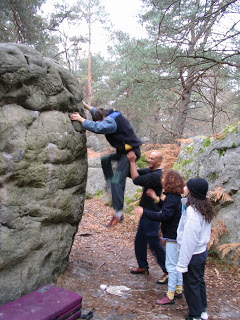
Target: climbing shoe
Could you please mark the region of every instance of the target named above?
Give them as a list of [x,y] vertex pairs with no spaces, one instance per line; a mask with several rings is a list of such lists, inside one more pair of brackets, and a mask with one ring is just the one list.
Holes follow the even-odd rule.
[[181,293],[178,294],[176,291],[174,294],[174,299],[178,299],[182,298],[183,294]]
[[155,282],[158,284],[166,284],[168,281],[168,273],[167,273],[163,274],[163,275],[160,279]]
[[173,298],[171,301],[167,295],[163,295],[165,296],[161,299],[157,300],[157,301],[156,303],[160,305],[173,304],[175,303]]
[[149,272],[147,268],[138,268],[130,270],[130,273],[135,274],[142,274],[146,275],[150,273]]
[[120,223],[120,219],[115,216],[113,216],[111,220],[107,225],[107,227],[110,227],[115,226],[119,221]]

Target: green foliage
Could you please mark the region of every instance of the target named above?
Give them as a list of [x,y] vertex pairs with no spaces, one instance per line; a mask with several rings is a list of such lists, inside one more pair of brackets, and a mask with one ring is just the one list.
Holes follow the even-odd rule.
[[[182,133],[187,136],[201,132],[207,135],[224,125],[222,118],[223,113],[230,114],[235,103],[231,103],[235,94],[229,95],[233,87],[228,81],[229,77],[227,66],[217,62],[222,59],[222,53],[213,45],[212,32],[215,22],[220,23],[221,17],[230,14],[231,8],[230,4],[225,6],[218,0],[213,2],[205,1],[200,1],[173,2],[169,8],[169,0],[156,1],[144,0],[145,10],[141,18],[149,32],[149,37],[145,39],[132,38],[127,34],[120,31],[112,33],[112,41],[108,47],[110,58],[106,63],[102,57],[92,55],[93,105],[111,107],[120,110],[130,121],[138,135],[150,137],[151,143],[167,143],[172,142],[180,126],[184,126]],[[87,87],[87,59],[80,62],[78,74],[82,86]],[[214,101],[223,101],[223,105],[214,105]],[[229,28],[236,39],[238,35],[233,29]],[[183,101],[188,101],[182,114],[183,106]],[[240,78],[236,69],[236,79]],[[193,33],[192,25],[196,26]],[[217,96],[213,99],[215,92],[217,92]],[[201,54],[201,58],[195,57]],[[221,121],[217,122],[218,116]]]
[[90,193],[88,192],[86,192],[85,195],[85,199],[91,199],[92,197]]
[[96,190],[94,194],[94,196],[97,200],[99,198],[103,195],[103,191],[101,190]]
[[222,132],[227,134],[228,132],[233,133],[238,133],[238,127],[239,123],[235,123],[229,126],[223,130],[224,131]]
[[184,152],[188,154],[191,154],[194,148],[194,146],[188,146],[184,148]]
[[128,205],[125,207],[124,208],[124,213],[126,214],[133,215],[133,212],[134,208],[138,206],[139,204],[140,203],[135,203],[135,205],[132,198],[131,200],[133,201],[130,201]]
[[46,0],[1,0],[0,5],[0,42],[11,42],[22,43],[32,45],[38,50],[45,54],[48,52],[47,46],[51,45],[51,50],[54,50],[56,39],[52,38],[47,30],[47,21],[39,14],[39,10]]
[[142,156],[137,160],[137,167],[141,169],[146,168],[148,164],[148,160],[146,158],[144,154],[140,155]]
[[215,171],[214,174],[213,172],[210,178],[210,182],[211,181],[215,180],[216,176],[216,175]]
[[189,180],[191,173],[191,169],[190,169],[186,172],[184,172],[184,176],[186,180]]
[[[189,0],[183,3],[177,2],[171,4],[171,10],[168,9],[169,1],[154,2],[153,8],[149,4],[153,2],[148,0],[147,13],[143,16],[143,20],[149,27],[149,31],[150,41],[141,41],[145,46],[143,51],[138,40],[136,47],[138,51],[133,53],[135,60],[133,63],[136,67],[135,70],[141,77],[134,75],[133,80],[137,78],[138,82],[131,85],[142,101],[149,101],[148,107],[151,113],[146,113],[143,107],[140,107],[141,114],[144,118],[144,125],[149,118],[152,121],[144,128],[156,144],[162,137],[164,142],[169,141],[174,135],[181,134],[180,126],[185,126],[185,132],[195,132],[196,124],[199,126],[203,125],[207,126],[205,121],[211,117],[211,97],[208,97],[208,90],[204,88],[212,87],[211,78],[213,72],[219,84],[218,77],[222,78],[223,74],[227,76],[225,72],[218,73],[213,62],[212,68],[214,71],[207,71],[204,75],[204,80],[201,84],[204,66],[209,70],[209,59],[201,63],[195,59],[195,55],[200,51],[204,49],[205,44],[201,43],[202,39],[209,40],[209,45],[212,41],[207,30],[212,28],[212,24],[208,20],[206,10],[212,11],[211,5],[207,1],[200,4],[193,1],[189,7]],[[189,97],[185,92],[187,89],[181,80],[181,71],[184,71],[185,84],[189,83],[190,87],[194,88],[193,93],[189,92]],[[221,59],[221,55],[209,51],[204,51],[204,55],[208,54],[213,58],[217,58]],[[192,118],[198,119],[203,122],[199,124],[195,121],[193,127],[188,119],[188,115]],[[144,67],[138,67],[137,61],[141,62],[139,53],[143,54]],[[192,25],[196,23],[197,27],[195,31],[196,38],[192,39]],[[189,33],[189,44],[181,40]],[[199,83],[193,82],[192,77],[193,73],[195,78],[199,79]],[[184,93],[187,96],[182,100],[178,98]],[[132,47],[136,44],[133,40],[128,46]],[[219,0],[216,6],[218,5],[221,12],[221,5]],[[215,130],[214,126],[216,122],[214,118],[212,129]],[[205,23],[205,28],[201,28],[201,23]],[[189,100],[188,104],[184,105],[184,101]],[[194,101],[199,101],[194,108]],[[199,43],[193,42],[199,38]],[[208,107],[205,101],[210,101]],[[160,131],[163,126],[166,130]],[[160,34],[163,29],[165,34]],[[187,45],[190,50],[185,50]],[[181,43],[184,47],[182,51],[181,47]],[[176,124],[172,121],[176,118]],[[200,25],[198,19],[202,20]],[[205,31],[207,34],[200,34]],[[188,52],[195,52],[192,55]],[[139,86],[140,91],[136,92]]]
[[[172,95],[167,104],[172,105],[171,114],[176,119],[175,123],[168,129],[175,133],[181,137],[183,131],[196,133],[197,120],[203,121],[202,124],[206,125],[205,121],[210,121],[214,133],[218,125],[221,128],[222,119],[218,116],[226,113],[230,114],[234,104],[234,93],[230,99],[229,90],[224,92],[227,99],[223,97],[222,93],[226,84],[226,80],[230,80],[232,73],[227,73],[227,64],[235,63],[235,70],[238,74],[239,62],[239,53],[238,49],[239,39],[239,34],[235,26],[234,18],[232,15],[232,9],[239,13],[239,4],[231,1],[227,3],[221,0],[211,1],[193,1],[189,0],[182,2],[178,1],[170,2],[166,0],[157,1],[143,0],[146,10],[142,17],[142,22],[146,25],[149,32],[149,38],[155,43],[156,59],[155,63],[157,72],[159,72],[159,88],[162,84],[160,91],[164,95],[163,87],[169,86],[169,92],[176,92],[184,99],[180,99],[176,96]],[[222,45],[224,42],[228,48],[229,42],[228,31],[231,35],[232,41],[230,46],[236,54],[235,59],[230,58],[229,53]],[[231,25],[227,26],[224,21],[228,16],[232,18]],[[215,26],[220,26],[221,31],[217,34],[214,32]],[[195,118],[193,127],[188,118]],[[226,105],[230,106],[232,101],[232,106],[226,112]],[[221,105],[220,100],[226,103]],[[223,60],[225,65],[220,65]],[[153,87],[158,85],[152,83]],[[175,115],[173,109],[177,111]],[[216,44],[213,48],[212,43]]]
[[184,167],[188,164],[194,161],[193,160],[192,158],[191,158],[187,160],[183,160],[181,166]]
[[191,169],[189,169],[187,170],[186,166],[194,161],[193,160],[192,158],[187,159],[189,160],[184,160],[179,157],[178,159],[173,166],[173,170],[180,172],[184,177],[186,181],[187,180],[188,180],[191,174]]
[[240,122],[236,122],[238,123],[235,123],[226,127],[222,132],[219,138],[219,140],[224,140],[226,137],[228,133],[234,133],[238,134],[238,127],[240,123]]
[[175,162],[172,169],[175,171],[179,172],[180,170],[180,161],[179,160]]
[[[67,34],[60,27],[58,31],[59,31],[61,42],[64,47],[64,51],[66,63],[69,70],[74,73],[74,72],[78,73],[78,68],[76,68],[79,62],[79,55],[80,51],[85,43],[87,44],[88,53],[89,65],[85,74],[84,73],[84,78],[87,78],[87,85],[88,89],[90,89],[94,80],[92,77],[93,66],[91,64],[93,59],[91,49],[92,51],[91,42],[92,44],[93,25],[96,23],[104,24],[104,28],[107,29],[108,19],[107,20],[108,15],[105,10],[101,0],[75,0],[75,2],[69,7],[69,11],[62,15],[59,11],[60,18],[66,19],[73,34]],[[58,20],[59,16],[53,15],[53,20],[57,18]],[[77,28],[78,32],[75,32]],[[90,92],[88,94],[92,96]]]
[[81,22],[83,17],[89,26],[90,23],[94,23],[97,21],[101,23],[106,23],[107,19],[107,14],[101,2],[101,0],[78,0],[74,3],[76,4],[71,8],[73,17],[74,21],[75,19],[75,23],[77,22],[76,20],[80,20]]
[[142,190],[142,188],[139,188],[135,194],[131,198],[126,196],[125,194],[125,201],[127,205],[128,206],[124,208],[124,212],[127,214],[133,214],[132,212],[136,206],[137,207],[139,204],[140,203],[136,200],[139,200],[141,196]]
[[131,197],[129,197],[125,195],[125,201],[127,205],[131,204],[131,203],[135,202],[135,201],[140,199],[140,196],[142,192],[142,188],[137,189],[137,192]]
[[203,144],[204,147],[206,147],[210,146],[214,139],[212,138],[206,138]]
[[130,205],[124,208],[124,214],[126,214],[133,215],[133,211],[135,207],[136,206]]
[[212,249],[208,251],[208,256],[215,258],[218,258],[218,254],[217,250],[213,249]]
[[[101,90],[96,90],[94,94],[94,100],[106,102],[110,101],[114,103],[114,107],[122,112],[131,122],[135,130],[143,136],[150,136],[152,142],[157,143],[169,141],[169,137],[167,137],[167,132],[162,133],[161,127],[158,122],[167,122],[167,118],[163,116],[167,114],[167,101],[171,100],[169,97],[171,93],[168,89],[164,92],[166,96],[163,94],[159,95],[159,88],[161,88],[159,81],[159,75],[155,68],[156,64],[154,53],[154,46],[146,39],[142,40],[132,39],[126,34],[122,32],[117,32],[114,34],[115,46],[109,48],[110,55],[114,57],[108,67],[108,76],[104,77],[101,86]],[[96,84],[99,88],[100,83]]]
[[127,205],[128,205],[133,202],[133,199],[127,196],[125,196],[125,199],[124,199]]
[[[235,1],[193,1],[187,0],[183,2],[164,0],[159,1],[143,0],[145,6],[141,19],[150,34],[144,39],[136,39],[121,31],[111,33],[112,38],[108,48],[110,57],[107,61],[99,55],[91,55],[91,69],[93,105],[118,108],[128,118],[139,136],[148,136],[151,143],[167,143],[175,141],[175,135],[191,136],[200,132],[210,134],[232,120],[233,110],[240,110],[238,94],[240,62],[239,47],[239,33],[237,27],[236,15],[232,15],[232,11],[239,13],[239,4]],[[87,84],[88,62],[81,47],[89,41],[87,32],[82,33],[84,26],[88,26],[96,20],[106,26],[107,16],[100,0],[89,0],[77,1],[73,4],[58,0],[51,18],[41,16],[40,9],[46,0],[0,0],[0,42],[17,42],[30,44],[45,55],[59,59],[64,56],[68,68],[76,74],[83,90],[87,92]],[[63,21],[74,28],[74,34],[68,35],[61,28]],[[220,26],[218,36],[214,31],[215,25]],[[60,54],[57,46],[60,42],[63,49]],[[228,120],[222,121],[224,114]],[[229,24],[224,23],[226,17]],[[234,52],[229,56],[229,51]],[[191,155],[191,149],[187,150]],[[76,36],[75,30],[79,31]]]
[[224,156],[226,152],[227,148],[221,148],[223,149],[218,149],[219,158],[222,156]]
[[200,174],[200,170],[201,164],[199,162],[197,170],[197,176],[195,177],[199,178],[200,176],[199,172]]
[[211,249],[213,250],[209,250],[208,252],[208,256],[207,259],[208,263],[213,264],[213,263],[222,264],[220,265],[224,264],[224,263],[223,259],[220,258],[218,253],[217,250]]
[[[108,72],[110,63],[104,60],[104,58],[99,54],[95,55],[93,55],[91,59],[91,68],[92,88],[94,92],[96,89],[96,94],[94,94],[94,100],[93,105],[102,105],[100,104],[106,105],[108,102],[109,96],[110,94],[104,85],[104,81],[108,76]],[[82,88],[87,88],[88,82],[88,58],[84,58],[80,60],[78,65],[78,69],[75,73],[76,77],[79,79],[79,83]]]

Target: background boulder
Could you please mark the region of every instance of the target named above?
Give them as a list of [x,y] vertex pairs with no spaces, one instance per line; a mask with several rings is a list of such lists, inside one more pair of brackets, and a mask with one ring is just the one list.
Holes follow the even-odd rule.
[[[88,173],[86,191],[88,195],[88,196],[92,197],[95,195],[102,195],[101,199],[107,204],[111,204],[111,195],[105,195],[106,191],[107,192],[106,188],[106,184],[103,172],[101,166],[101,162],[100,157],[95,157],[97,158],[89,158],[88,161]],[[136,192],[141,189],[141,187],[136,185],[133,183],[131,178],[127,178],[126,181],[125,196],[125,200],[133,198],[134,200],[134,196],[138,193]],[[112,162],[113,169],[117,168],[116,167],[117,162]]]
[[111,147],[111,146],[107,141],[104,135],[100,134],[95,134],[88,131],[86,137],[87,135],[87,140],[86,144],[87,148],[88,148],[95,152],[106,152],[106,150],[110,151],[111,149],[114,153],[115,152],[115,148]]
[[233,199],[225,201],[221,198],[216,199],[215,205],[218,213],[216,218],[222,220],[226,226],[228,231],[221,239],[220,243],[238,243],[240,238],[240,182],[240,122],[228,127],[216,137],[203,137],[197,139],[184,148],[180,153],[177,161],[174,166],[174,168],[182,173],[186,180],[196,177],[201,177],[206,179],[209,183],[209,190],[213,192],[220,188],[224,189],[224,193],[229,195]]
[[99,152],[102,151],[101,148],[100,142],[98,138],[94,135],[90,135],[87,137],[87,141],[86,145],[88,149],[89,148],[95,151],[95,152]]
[[85,132],[78,123],[70,123],[69,112],[78,111],[83,115],[82,96],[77,79],[65,69],[53,60],[44,57],[37,51],[27,46],[7,43],[9,44],[0,44],[0,190],[0,285],[1,289],[0,304],[17,298],[31,291],[44,284],[52,281],[65,270],[71,248],[82,214],[84,202],[87,173],[86,140]]

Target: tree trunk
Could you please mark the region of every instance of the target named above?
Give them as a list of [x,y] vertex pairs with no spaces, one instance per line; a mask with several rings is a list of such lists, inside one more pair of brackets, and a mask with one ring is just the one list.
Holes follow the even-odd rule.
[[193,74],[191,70],[189,72],[186,78],[186,80],[184,80],[182,72],[182,70],[180,70],[180,75],[182,87],[182,93],[181,100],[179,104],[178,113],[174,127],[173,137],[174,135],[175,139],[179,139],[182,138],[184,131],[185,126],[188,112],[188,107],[189,107],[192,90],[192,88],[194,81]]
[[92,98],[91,81],[91,14],[89,10],[89,43],[88,60],[88,104],[91,105]]

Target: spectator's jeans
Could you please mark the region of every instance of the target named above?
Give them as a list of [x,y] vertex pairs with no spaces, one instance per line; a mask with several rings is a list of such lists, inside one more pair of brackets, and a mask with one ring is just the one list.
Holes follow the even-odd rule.
[[159,236],[146,236],[141,226],[139,226],[135,239],[135,253],[138,264],[140,268],[148,268],[147,253],[147,249],[148,243],[150,248],[150,249],[157,261],[159,265],[164,273],[167,273],[167,269],[165,267],[165,251],[161,245],[160,241],[158,237]]
[[172,242],[166,241],[166,268],[168,272],[168,290],[174,292],[175,292],[175,289],[176,285],[181,286],[183,281],[182,278],[182,273],[178,272],[176,269],[177,264],[179,255],[177,242]]
[[207,251],[200,254],[193,255],[193,256],[188,266],[188,272],[184,273],[183,274],[184,293],[188,306],[189,316],[194,317],[200,317],[202,312],[206,310],[207,306],[206,288],[205,286],[204,275],[206,259],[207,255]]
[[[129,161],[127,158],[127,153],[121,153],[117,152],[101,157],[101,163],[103,172],[106,180],[110,179],[111,181],[112,204],[116,212],[122,210],[124,203],[124,193],[125,189],[126,179],[130,174],[130,166]],[[135,148],[134,151],[138,159],[141,155],[140,148]],[[117,167],[115,172],[113,172],[112,165],[112,161],[118,161]]]

